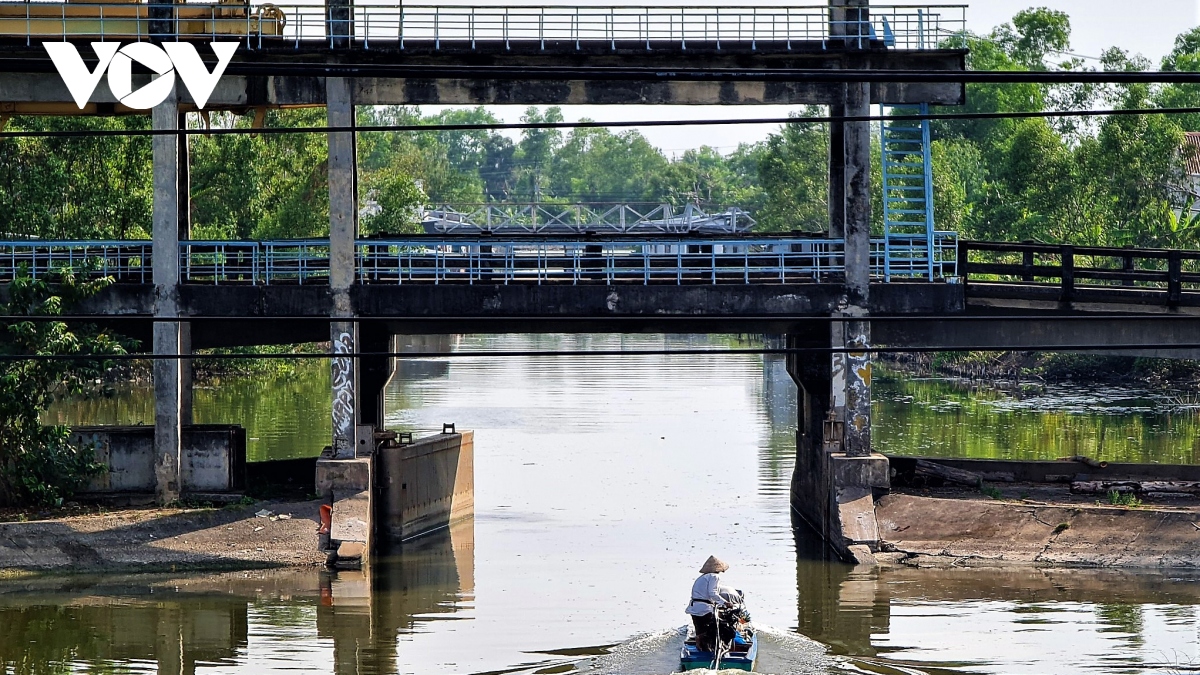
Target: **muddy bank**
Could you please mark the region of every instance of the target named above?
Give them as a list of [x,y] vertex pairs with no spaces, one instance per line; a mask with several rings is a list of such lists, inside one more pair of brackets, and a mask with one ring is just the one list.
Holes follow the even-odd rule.
[[1200,568],[1200,503],[1194,500],[1165,500],[1133,508],[1110,505],[1091,498],[1070,494],[1068,488],[1017,483],[1004,486],[997,499],[972,490],[949,488],[920,491],[895,491],[876,502],[876,513],[883,553],[878,556],[881,562],[922,566],[1001,564],[1049,566],[1091,566],[1145,568]]
[[[130,509],[41,520],[0,523],[0,573],[31,571],[150,571],[194,569],[250,569],[260,567],[323,565],[326,557],[316,551],[319,501],[261,501],[250,505],[221,508],[166,508]],[[271,513],[266,518],[255,515],[264,511]]]

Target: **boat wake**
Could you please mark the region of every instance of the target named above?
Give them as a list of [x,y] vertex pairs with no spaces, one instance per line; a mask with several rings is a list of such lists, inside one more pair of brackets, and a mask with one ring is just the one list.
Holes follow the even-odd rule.
[[[679,653],[687,633],[686,626],[641,635],[615,646],[606,654],[578,662],[574,672],[598,675],[666,675],[679,672]],[[826,655],[824,645],[797,634],[769,626],[755,625],[760,642],[758,662],[755,672],[770,675],[812,675],[829,673],[836,660]],[[714,671],[702,670],[688,671],[698,675],[710,674]]]

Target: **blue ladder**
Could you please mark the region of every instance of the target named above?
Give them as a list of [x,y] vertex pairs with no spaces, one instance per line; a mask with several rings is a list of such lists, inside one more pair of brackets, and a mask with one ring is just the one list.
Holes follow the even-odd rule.
[[[884,281],[891,281],[892,276],[934,278],[934,208],[930,142],[930,124],[928,120],[884,120],[881,125],[884,249]],[[889,112],[895,115],[928,115],[928,103],[917,106],[880,107],[882,117],[888,118]]]

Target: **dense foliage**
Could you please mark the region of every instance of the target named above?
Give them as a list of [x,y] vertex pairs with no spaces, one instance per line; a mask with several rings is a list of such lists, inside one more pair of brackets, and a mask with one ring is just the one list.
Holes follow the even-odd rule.
[[[413,232],[421,204],[501,201],[691,203],[710,209],[737,206],[752,211],[763,231],[826,229],[828,131],[823,125],[789,124],[759,144],[744,144],[726,156],[707,146],[669,158],[636,131],[529,129],[513,136],[485,130],[360,134],[360,190],[365,234]],[[1200,129],[1200,115],[984,120],[937,123],[933,148],[937,226],[975,238],[1149,246],[1200,246],[1200,219],[1190,215],[1194,189],[1184,169],[1188,151],[1183,132]],[[137,238],[148,236],[150,212],[150,152],[147,138],[13,139],[0,143],[0,218],[7,233],[52,238]],[[325,137],[320,134],[193,136],[191,154],[194,238],[233,239],[321,236],[328,228],[327,156]],[[1024,11],[986,35],[954,35],[945,45],[970,48],[968,67],[981,70],[1146,69],[1150,62],[1111,48],[1097,63],[1070,54],[1070,21],[1064,13],[1041,8]],[[1200,86],[980,84],[969,86],[967,111],[1022,111],[1200,105]],[[363,125],[496,122],[485,108],[447,110],[431,116],[405,106],[361,109]],[[13,117],[9,127],[39,129],[143,127],[145,117],[100,119]],[[1200,70],[1200,28],[1180,35],[1160,67],[1169,70]],[[267,111],[265,125],[275,127],[323,125],[323,109]],[[209,121],[219,127],[250,127],[252,118],[216,112]],[[527,109],[524,122],[562,121],[560,109]],[[813,107],[798,114],[819,115],[824,111]]]
[[[111,364],[104,357],[125,352],[119,339],[93,326],[72,326],[60,321],[9,320],[0,322],[0,422],[0,504],[59,504],[103,468],[95,463],[92,448],[72,441],[67,426],[43,426],[38,417],[57,397],[77,395],[91,390]],[[108,279],[81,281],[68,271],[52,287],[43,280],[21,275],[7,286],[8,300],[0,305],[0,314],[12,317],[61,315],[64,308],[92,294],[109,283]],[[75,357],[63,359],[10,359],[16,355]]]

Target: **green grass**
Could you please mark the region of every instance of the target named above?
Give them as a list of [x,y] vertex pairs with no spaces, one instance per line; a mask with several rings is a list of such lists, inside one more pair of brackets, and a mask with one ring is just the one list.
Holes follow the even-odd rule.
[[1108,493],[1108,501],[1110,505],[1127,507],[1132,508],[1137,508],[1142,506],[1142,502],[1134,493],[1123,493],[1113,490]]

